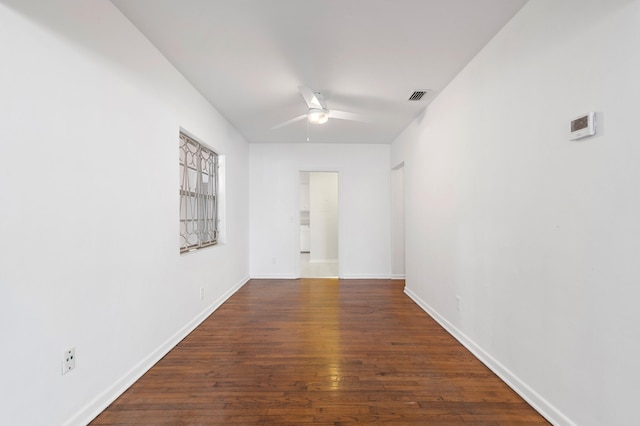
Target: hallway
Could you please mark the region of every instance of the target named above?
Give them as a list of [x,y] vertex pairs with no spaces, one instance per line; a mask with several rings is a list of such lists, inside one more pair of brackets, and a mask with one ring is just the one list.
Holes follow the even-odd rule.
[[300,278],[338,278],[338,262],[322,262],[314,263],[310,261],[310,253],[300,253]]
[[216,311],[96,419],[94,425],[127,424],[302,424],[327,425],[383,422],[387,424],[493,424],[548,424],[543,418],[409,299],[403,292],[404,281],[369,280],[303,279],[299,280],[251,280]]

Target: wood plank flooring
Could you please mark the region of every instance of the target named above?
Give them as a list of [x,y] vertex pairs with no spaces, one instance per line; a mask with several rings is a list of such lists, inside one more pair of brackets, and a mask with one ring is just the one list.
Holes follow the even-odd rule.
[[93,421],[93,425],[122,425],[126,424],[181,425],[194,424],[227,425],[279,424],[286,425],[335,425],[384,423],[395,425],[518,425],[549,424],[542,417],[453,338],[403,293],[404,281],[376,280],[303,279],[299,280],[251,280],[109,407]]

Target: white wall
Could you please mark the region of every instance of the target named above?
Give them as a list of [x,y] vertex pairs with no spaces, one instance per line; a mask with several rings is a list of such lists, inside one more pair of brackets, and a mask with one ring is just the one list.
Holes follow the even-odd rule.
[[[0,365],[4,367],[0,384],[0,425],[84,424],[248,278],[248,145],[233,129],[108,1],[59,0],[47,1],[3,0],[0,11],[0,192],[2,196],[0,215]],[[178,133],[181,126],[226,156],[226,245],[180,256],[178,243]],[[64,349],[76,347],[76,369],[62,377],[61,362]],[[199,287],[205,287],[205,300],[199,300]]]
[[[640,184],[640,145],[637,134],[640,91],[640,1],[537,0],[529,2],[409,128],[393,143],[392,164],[405,163],[407,262],[407,292],[557,424],[604,425],[640,425],[640,413],[637,409],[640,349]],[[578,142],[568,141],[569,120],[590,110],[599,112],[598,136]],[[456,295],[462,299],[460,312],[456,308]]]
[[298,144],[250,144],[250,214],[251,230],[250,268],[252,277],[297,278],[296,266],[298,257],[299,231],[298,223],[299,209],[298,193],[299,171],[339,171],[339,261],[341,278],[390,277],[390,145],[324,144],[302,143]]
[[338,199],[339,195],[338,191],[339,179],[338,173],[334,172],[310,172],[310,192],[310,262],[338,262],[338,235],[339,223],[338,216],[339,212]]

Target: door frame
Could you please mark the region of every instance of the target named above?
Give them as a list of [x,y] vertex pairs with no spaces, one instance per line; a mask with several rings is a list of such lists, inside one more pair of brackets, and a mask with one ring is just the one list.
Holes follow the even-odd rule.
[[344,221],[343,218],[342,198],[343,194],[343,180],[340,176],[344,176],[340,167],[326,167],[316,166],[314,167],[299,167],[296,172],[295,178],[296,188],[294,200],[295,200],[294,220],[295,228],[295,244],[294,242],[295,254],[294,264],[295,266],[294,275],[297,279],[301,278],[300,273],[300,196],[299,191],[300,185],[299,181],[301,172],[322,172],[337,173],[338,177],[338,265],[338,277],[342,279],[343,252],[342,230]]
[[[403,161],[392,168],[390,176],[391,180],[391,245],[390,249],[391,255],[391,279],[406,279],[406,217],[405,174],[406,176],[405,162]],[[399,235],[401,235],[402,245],[402,273],[395,272],[396,260],[395,255],[398,248],[397,241]],[[401,193],[401,199],[399,200],[402,225],[400,230],[394,220],[398,205],[394,203],[396,193],[399,189]],[[401,186],[399,187],[395,184],[397,176],[401,177]]]

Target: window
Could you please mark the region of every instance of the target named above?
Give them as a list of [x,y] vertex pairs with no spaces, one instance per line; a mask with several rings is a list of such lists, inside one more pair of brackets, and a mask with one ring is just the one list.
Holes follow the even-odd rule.
[[218,155],[181,131],[180,136],[180,156],[179,160],[180,170],[180,253],[190,251],[216,244],[218,239]]

